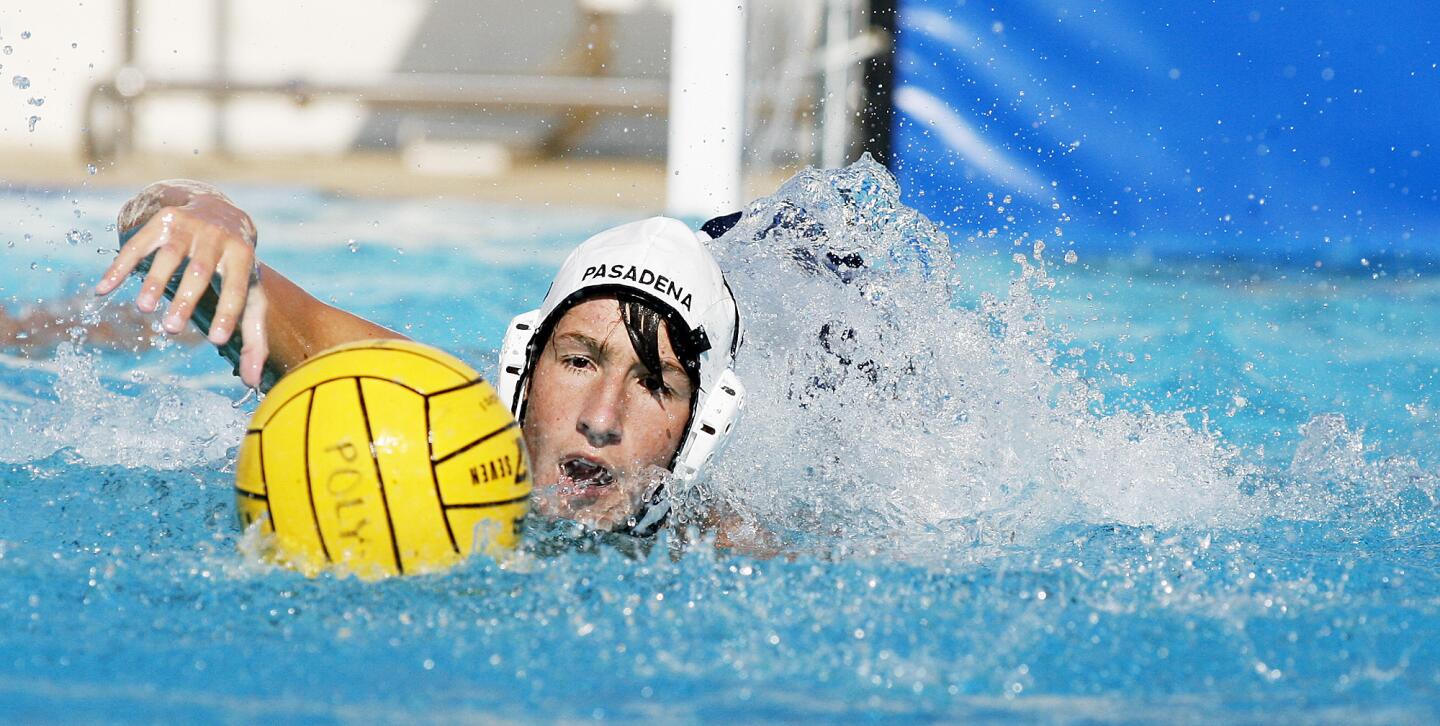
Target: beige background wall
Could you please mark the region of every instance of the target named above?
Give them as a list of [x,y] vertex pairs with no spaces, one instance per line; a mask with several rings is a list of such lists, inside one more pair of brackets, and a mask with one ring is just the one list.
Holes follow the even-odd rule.
[[[6,45],[11,51],[0,58],[0,152],[7,148],[76,153],[79,149],[83,102],[93,84],[113,77],[122,56],[120,0],[6,0],[0,4],[0,53]],[[406,51],[429,3],[421,0],[238,0],[231,3],[231,64],[233,77],[258,81],[283,81],[300,76],[313,80],[361,80],[379,77],[393,70]],[[236,151],[334,153],[348,148],[367,117],[358,103],[319,101],[303,108],[278,99],[236,99],[232,104],[227,130]],[[136,47],[138,65],[149,74],[191,78],[206,76],[215,66],[214,4],[205,0],[142,0],[139,4],[142,19]],[[215,110],[209,101],[197,97],[147,100],[137,121],[137,141],[143,150],[178,153],[211,151]],[[14,77],[28,78],[29,89],[16,88]],[[31,106],[30,98],[43,99],[43,106]],[[28,118],[39,116],[31,132]]]

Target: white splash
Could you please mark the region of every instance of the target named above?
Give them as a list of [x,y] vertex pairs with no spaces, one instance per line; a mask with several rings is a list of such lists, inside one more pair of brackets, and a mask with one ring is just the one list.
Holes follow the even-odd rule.
[[747,411],[735,440],[715,467],[714,490],[747,519],[784,531],[904,550],[906,540],[1001,544],[1037,536],[1074,522],[1158,526],[1240,525],[1258,520],[1258,497],[1241,493],[1248,469],[1235,450],[1175,413],[1131,412],[1097,414],[1102,398],[1095,385],[1057,362],[1041,291],[1051,284],[1042,268],[1017,255],[1018,272],[1005,297],[986,296],[974,310],[951,303],[965,270],[955,267],[947,237],[919,213],[900,204],[898,188],[886,169],[866,158],[845,170],[802,172],[774,195],[751,204],[742,222],[714,246],[741,303],[747,341],[737,366],[749,389]]
[[53,400],[0,401],[0,462],[23,463],[42,459],[67,450],[87,464],[170,470],[203,465],[223,465],[229,461],[229,452],[242,437],[248,414],[218,394],[162,382],[137,384],[133,395],[114,392],[102,382],[98,354],[72,343],[61,344],[52,363],[44,367],[55,374]]
[[1301,438],[1283,482],[1275,487],[1273,514],[1287,518],[1332,521],[1340,528],[1358,527],[1362,529],[1384,521],[1393,537],[1399,537],[1427,524],[1440,512],[1440,474],[1425,469],[1413,457],[1400,455],[1383,456],[1377,453],[1374,446],[1365,444],[1363,429],[1352,429],[1342,414],[1317,415],[1301,427]]

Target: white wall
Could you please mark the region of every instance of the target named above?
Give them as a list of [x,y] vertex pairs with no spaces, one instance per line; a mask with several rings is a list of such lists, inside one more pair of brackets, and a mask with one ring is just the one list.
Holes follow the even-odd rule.
[[[121,62],[121,0],[4,0],[0,2],[0,147],[74,153],[79,151],[84,100],[93,84],[112,77]],[[318,81],[351,81],[378,78],[393,69],[411,42],[428,4],[425,0],[230,0],[231,76],[238,80],[281,82],[297,78]],[[348,148],[365,119],[364,108],[351,102],[317,102],[300,108],[283,99],[258,98],[233,101],[225,121],[232,148],[242,153],[338,153]],[[210,0],[141,0],[136,62],[148,75],[191,78],[208,76],[216,63],[214,36],[215,3]],[[137,141],[142,149],[174,152],[207,151],[213,148],[214,107],[206,98],[165,97],[144,102],[137,123]],[[15,75],[29,79],[29,89],[14,86]],[[43,106],[30,105],[30,98],[44,98]],[[31,132],[28,118],[41,117]]]
[[[5,0],[0,5],[0,147],[26,147],[55,151],[78,149],[81,105],[90,84],[108,74],[116,65],[119,52],[118,1],[112,0]],[[29,79],[30,87],[24,91],[13,86],[16,75]],[[44,104],[38,108],[28,103],[30,98],[44,99]],[[28,130],[30,116],[40,117],[32,132]],[[21,38],[23,32],[31,33],[28,39]]]

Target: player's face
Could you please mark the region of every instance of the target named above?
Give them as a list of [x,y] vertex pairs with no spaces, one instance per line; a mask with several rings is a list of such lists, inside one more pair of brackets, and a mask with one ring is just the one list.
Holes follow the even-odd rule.
[[593,528],[609,530],[624,526],[637,511],[641,499],[661,469],[669,465],[688,423],[692,386],[672,348],[664,324],[659,333],[661,372],[647,371],[632,346],[616,300],[599,298],[574,306],[558,321],[533,370],[523,428],[532,463],[535,508],[543,516],[575,520]]

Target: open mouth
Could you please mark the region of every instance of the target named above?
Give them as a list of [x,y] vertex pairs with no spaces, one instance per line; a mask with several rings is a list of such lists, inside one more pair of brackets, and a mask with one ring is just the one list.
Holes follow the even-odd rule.
[[560,469],[562,481],[570,484],[573,491],[579,492],[590,488],[610,486],[616,480],[613,473],[605,464],[583,457],[575,456],[566,458],[560,462]]

